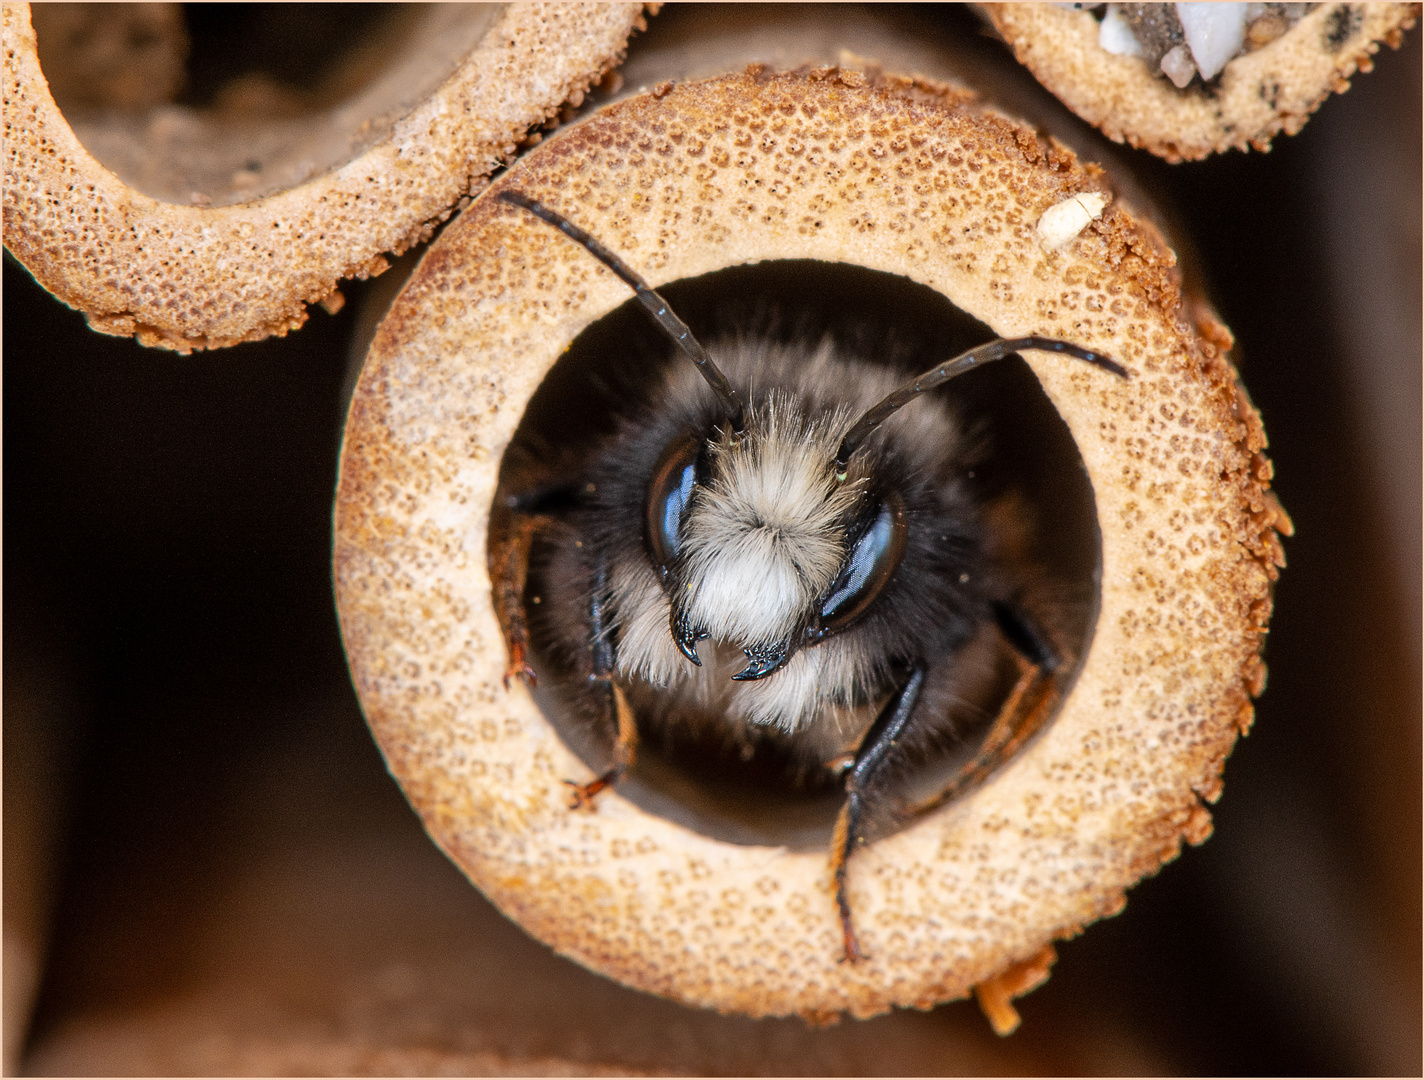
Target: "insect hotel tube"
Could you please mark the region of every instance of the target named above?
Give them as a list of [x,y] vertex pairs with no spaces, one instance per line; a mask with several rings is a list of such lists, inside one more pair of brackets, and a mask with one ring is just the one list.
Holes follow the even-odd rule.
[[[690,1004],[751,1015],[862,1016],[976,994],[999,1031],[1015,1025],[1011,997],[1043,981],[1056,941],[1121,908],[1131,885],[1209,834],[1224,763],[1265,681],[1260,650],[1287,522],[1270,493],[1262,427],[1226,356],[1232,337],[1200,299],[1185,293],[1171,250],[1147,218],[1125,206],[1113,179],[1041,133],[984,106],[962,87],[828,63],[779,72],[765,67],[683,84],[663,83],[604,108],[531,150],[438,238],[376,332],[347,421],[336,507],[335,574],[340,617],[356,688],[386,760],[435,840],[500,909],[558,951],[616,980]],[[638,754],[627,777],[572,811],[569,784],[588,786],[607,764],[610,745],[558,716],[559,678],[504,684],[512,669],[509,568],[527,570],[510,517],[539,486],[513,482],[510,447],[546,447],[534,465],[552,466],[568,448],[548,443],[551,432],[595,442],[612,415],[577,380],[607,362],[615,399],[656,339],[626,284],[581,246],[500,195],[534,200],[574,223],[643,277],[696,332],[740,296],[757,322],[757,294],[809,297],[811,333],[834,332],[840,302],[926,312],[948,355],[997,337],[1062,339],[1122,366],[1127,378],[1065,356],[1023,352],[1025,385],[993,389],[1020,396],[1031,446],[1068,442],[1047,461],[1021,465],[1025,485],[1078,475],[1063,493],[1070,575],[1088,588],[1076,624],[1046,629],[1070,663],[1028,728],[977,730],[978,743],[941,761],[963,784],[916,793],[935,808],[869,835],[838,868],[826,845],[845,792],[823,787],[819,801],[747,784],[728,758],[701,775],[672,749]],[[862,952],[850,960],[833,896],[841,872]],[[669,460],[665,496],[672,497],[697,455]],[[1044,693],[1045,683],[999,683],[995,694]],[[623,692],[617,672],[594,659],[593,675]],[[591,657],[609,636],[591,612]],[[996,640],[1030,637],[1007,616]],[[516,586],[527,615],[544,597]],[[993,767],[966,770],[988,748]]]
[[1146,149],[1170,161],[1197,160],[1230,148],[1266,150],[1279,133],[1294,135],[1326,98],[1349,87],[1352,75],[1371,71],[1382,42],[1395,49],[1419,15],[1418,3],[1031,4],[995,3],[978,5],[995,30],[1036,78],[1075,112],[1115,140]]
[[[39,5],[11,4],[4,8],[6,163],[4,244],[50,292],[86,314],[92,328],[187,353],[285,333],[302,326],[313,303],[333,312],[341,305],[340,280],[381,274],[392,256],[426,240],[536,128],[578,102],[618,60],[631,32],[643,25],[643,5],[413,5],[334,19],[288,79],[255,43],[308,32],[295,12],[285,23],[281,8],[196,9],[191,36],[176,5]],[[237,72],[221,86],[194,85],[184,97],[184,55],[192,48],[215,60],[202,69]],[[317,51],[334,40],[331,56]]]

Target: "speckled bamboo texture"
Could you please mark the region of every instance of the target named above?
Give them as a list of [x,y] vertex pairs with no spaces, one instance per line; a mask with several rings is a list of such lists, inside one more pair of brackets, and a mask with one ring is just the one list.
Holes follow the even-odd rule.
[[1182,92],[1152,72],[1141,59],[1108,53],[1098,45],[1099,24],[1089,12],[1047,3],[980,4],[1025,67],[1072,110],[1115,140],[1148,150],[1172,162],[1200,159],[1229,148],[1267,150],[1277,133],[1295,134],[1331,92],[1345,92],[1354,73],[1370,71],[1381,41],[1398,48],[1402,33],[1417,20],[1421,5],[1406,3],[1321,4],[1273,43],[1233,59],[1210,88],[1197,79]]
[[[951,999],[1123,905],[1126,888],[1208,834],[1223,761],[1251,719],[1265,675],[1259,654],[1281,552],[1261,426],[1224,354],[1232,339],[1204,306],[1181,297],[1173,256],[1159,236],[1116,203],[1059,253],[1045,253],[1034,232],[1044,210],[1079,191],[1115,195],[1105,175],[1024,126],[977,110],[970,95],[923,82],[826,69],[779,75],[749,72],[650,92],[610,107],[531,151],[440,236],[375,336],[348,418],[335,514],[335,580],[342,628],[361,702],[391,768],[434,838],[503,911],[564,954],[628,984],[689,1003],[747,1014],[862,1015]],[[856,264],[929,284],[1003,336],[1050,334],[1111,355],[1133,371],[1126,382],[1086,366],[1028,359],[1076,439],[1095,491],[1103,538],[1102,614],[1080,678],[1056,722],[981,790],[852,857],[848,890],[869,962],[844,964],[825,855],[713,841],[605,792],[593,814],[570,812],[564,780],[590,778],[520,687],[501,687],[506,655],[492,604],[485,544],[500,457],[538,383],[581,329],[628,299],[628,290],[578,246],[492,195],[515,188],[570,216],[658,285],[754,260],[809,258]]]
[[507,6],[455,74],[393,127],[391,134],[342,167],[292,189],[251,202],[210,208],[160,202],[127,186],[87,153],[56,106],[39,66],[27,4],[3,4],[5,177],[4,244],[51,293],[86,314],[93,329],[184,352],[230,345],[299,328],[307,319],[307,305],[331,296],[341,279],[381,273],[387,257],[425,240],[456,203],[515,152],[517,142],[615,64],[644,10],[641,4],[515,4]]

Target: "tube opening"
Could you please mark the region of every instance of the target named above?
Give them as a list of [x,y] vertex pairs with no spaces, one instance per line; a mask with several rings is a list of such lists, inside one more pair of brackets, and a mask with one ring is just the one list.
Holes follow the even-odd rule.
[[[644,417],[670,405],[660,388],[669,365],[682,363],[632,299],[581,333],[534,394],[502,463],[491,531],[502,527],[511,497],[523,503],[529,492],[562,492],[547,508],[552,527],[540,531],[532,549],[525,599],[538,682],[536,701],[566,744],[597,775],[610,761],[614,732],[576,654],[589,627],[590,582],[567,572],[585,558],[569,549],[593,539],[567,527],[585,462],[636,433],[622,417]],[[1014,578],[1004,586],[1050,637],[1063,658],[1060,687],[1067,691],[1088,649],[1098,611],[1101,547],[1092,488],[1070,433],[1024,361],[1012,358],[970,373],[935,391],[951,399],[968,443],[979,447],[963,478],[998,548],[1014,549]],[[656,688],[630,683],[624,688],[639,720],[639,754],[617,790],[640,807],[727,842],[824,849],[846,792],[839,773],[823,766],[834,739],[789,735],[753,724],[719,725],[701,717],[672,715],[660,705]],[[925,285],[860,267],[811,261],[775,261],[727,269],[660,287],[660,292],[710,350],[734,338],[774,346],[830,340],[838,350],[909,377],[997,335]],[[915,721],[934,730],[910,742],[908,755],[878,799],[869,837],[884,835],[908,822],[894,808],[931,797],[975,755],[1024,668],[1006,634],[987,618],[953,654],[931,658],[935,709]],[[644,530],[641,518],[597,523],[599,529]],[[636,474],[642,459],[630,448],[629,467]]]
[[499,4],[36,4],[32,9],[40,63],[57,104],[86,150],[130,186],[155,199],[183,205],[220,206],[253,200],[295,187],[361,156],[449,77],[494,21]]

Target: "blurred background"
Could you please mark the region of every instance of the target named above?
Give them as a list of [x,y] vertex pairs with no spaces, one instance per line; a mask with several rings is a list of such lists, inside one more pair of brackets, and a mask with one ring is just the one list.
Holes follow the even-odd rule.
[[[398,276],[344,285],[348,305],[285,338],[184,357],[89,333],[81,316],[48,297],[7,253],[4,268],[4,1031],[7,1074],[321,1073],[1132,1074],[1420,1074],[1421,1063],[1421,51],[1419,30],[1273,150],[1174,166],[1125,150],[1144,188],[1171,206],[1196,247],[1213,300],[1238,338],[1238,366],[1270,434],[1276,490],[1295,523],[1266,652],[1271,679],[1252,731],[1229,760],[1213,838],[1131,891],[1126,911],[1062,945],[1049,983],[1020,1001],[1021,1031],[1001,1041],[968,1001],[829,1028],[718,1017],[628,991],[552,954],[497,914],[425,837],[368,735],[346,672],[330,588],[330,513],[350,361]],[[233,19],[251,42],[288,40],[258,8],[221,5],[190,16],[191,67]],[[916,12],[1008,65],[966,10]],[[1029,79],[1021,91],[1064,111]]]

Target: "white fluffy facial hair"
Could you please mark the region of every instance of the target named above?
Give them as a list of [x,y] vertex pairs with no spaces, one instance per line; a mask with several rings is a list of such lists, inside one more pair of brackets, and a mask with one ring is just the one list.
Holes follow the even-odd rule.
[[837,483],[832,464],[839,440],[851,419],[841,411],[809,423],[790,396],[774,393],[763,406],[750,412],[744,437],[713,444],[710,481],[698,490],[689,513],[682,556],[683,613],[689,624],[718,640],[744,647],[777,645],[798,630],[807,613],[832,582],[846,555],[845,525],[860,496],[859,485]]

